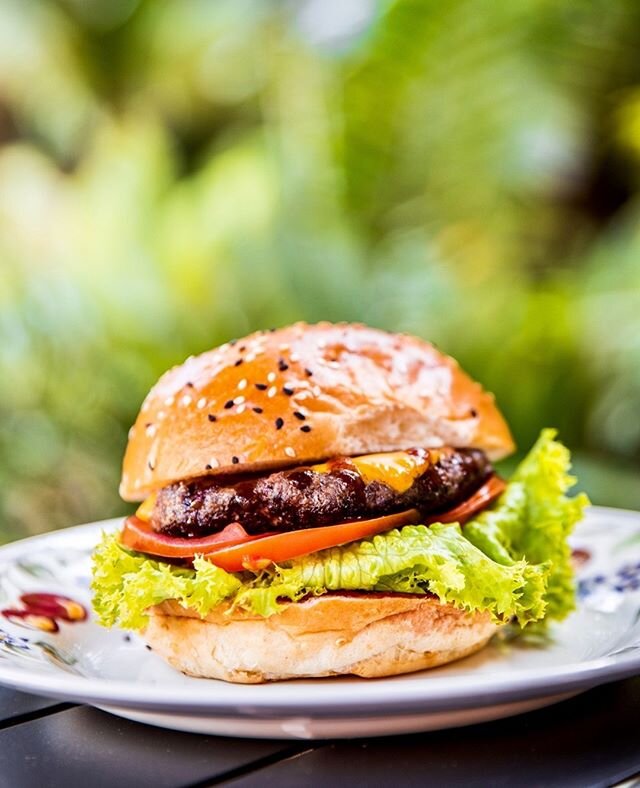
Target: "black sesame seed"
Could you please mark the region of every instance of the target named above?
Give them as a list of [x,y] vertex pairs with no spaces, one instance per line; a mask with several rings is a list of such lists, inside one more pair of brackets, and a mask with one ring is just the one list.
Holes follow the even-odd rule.
[[275,421],[276,429],[279,430],[283,427],[284,423],[284,420],[280,417],[278,417]]
[[152,647],[151,646],[147,644],[146,646],[145,644],[145,648],[149,651],[152,651]]
[[232,464],[238,464],[239,462],[239,458],[236,456],[232,456]]
[[257,407],[257,406],[252,408],[253,411],[258,414],[263,413],[263,409],[261,407]]
[[124,636],[124,641],[126,642],[130,642],[131,640],[131,636],[127,634],[127,635]]
[[229,400],[224,404],[224,408],[227,409],[229,409],[234,406],[232,405],[234,404],[233,400]]
[[246,350],[246,346],[244,345],[239,347],[239,352],[244,352]]
[[243,360],[242,358],[238,358],[234,364],[235,368],[236,367],[240,366],[243,362]]
[[289,365],[282,359],[279,359],[278,366],[279,371],[283,372],[289,369]]
[[215,422],[217,419],[217,417],[213,414],[208,414],[208,420],[211,422]]
[[272,327],[268,329],[268,332],[272,333],[276,331],[276,328],[274,327]]
[[238,339],[232,339],[227,343],[231,346],[234,346],[238,341]]
[[194,386],[194,384],[192,382],[188,381],[185,385],[188,387],[193,388]]
[[287,386],[282,386],[282,390],[285,395],[289,396],[293,395],[294,391],[293,389]]
[[260,390],[261,391],[267,390],[268,386],[267,384],[260,383],[256,383],[255,385],[256,389]]
[[478,413],[476,409],[472,408],[470,411],[470,414],[473,418],[477,417]]
[[152,471],[155,470],[155,467],[151,461],[148,461],[147,466],[148,464],[148,468]]
[[312,427],[308,425],[304,425],[300,427],[300,429],[301,431],[307,433],[311,431]]
[[302,413],[299,411],[293,411],[293,415],[298,419],[304,421],[306,418],[306,416]]
[[152,422],[148,422],[144,424],[145,429],[150,427],[152,426]]
[[206,464],[205,466],[205,470],[211,470],[212,468],[211,464]]
[[306,368],[305,369],[305,374],[309,377],[310,377],[314,374],[313,373],[310,369]]

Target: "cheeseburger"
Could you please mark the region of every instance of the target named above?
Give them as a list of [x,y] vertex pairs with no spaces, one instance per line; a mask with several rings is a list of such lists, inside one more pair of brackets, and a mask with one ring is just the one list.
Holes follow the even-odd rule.
[[491,464],[514,451],[512,436],[491,395],[465,374],[454,360],[420,339],[352,324],[298,324],[282,329],[256,333],[190,359],[165,374],[150,392],[130,433],[119,491],[125,500],[142,502],[118,533],[107,533],[94,553],[94,607],[102,624],[139,630],[152,649],[185,674],[245,683],[351,674],[366,677],[388,676],[436,666],[478,651],[507,622],[527,623],[565,616],[572,608],[574,591],[567,537],[587,501],[584,496],[567,498],[569,453],[547,429],[507,483]]

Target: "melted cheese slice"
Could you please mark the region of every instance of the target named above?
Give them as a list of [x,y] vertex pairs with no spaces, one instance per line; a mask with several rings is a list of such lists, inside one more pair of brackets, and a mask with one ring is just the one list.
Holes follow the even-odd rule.
[[136,511],[136,517],[137,517],[147,523],[150,519],[156,502],[157,494],[153,493],[142,502]]
[[[386,484],[397,492],[402,493],[409,489],[415,480],[420,476],[433,464],[438,461],[438,452],[432,450],[416,454],[401,451],[364,455],[356,457],[345,458],[345,463],[354,467],[366,483],[376,481]],[[319,473],[325,473],[335,469],[335,465],[330,462],[312,466],[312,470]]]

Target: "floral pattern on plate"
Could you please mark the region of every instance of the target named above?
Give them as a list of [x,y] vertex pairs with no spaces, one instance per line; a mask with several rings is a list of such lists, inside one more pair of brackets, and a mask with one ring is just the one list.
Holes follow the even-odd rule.
[[[54,550],[30,552],[13,562],[0,564],[0,617],[3,621],[0,630],[0,660],[13,662],[20,661],[35,662],[80,675],[76,667],[78,658],[45,635],[57,635],[67,626],[87,621],[89,617],[89,550],[80,551]],[[27,636],[19,630],[34,630],[38,635]],[[82,595],[83,601],[78,600],[78,594]]]
[[[363,715],[367,717],[370,735],[437,728],[495,718],[536,707],[614,678],[640,673],[640,514],[593,507],[572,540],[577,576],[577,610],[564,621],[545,630],[533,628],[516,637],[509,627],[478,654],[434,670],[370,682],[355,678],[313,680],[244,686],[182,676],[148,650],[139,636],[98,626],[90,612],[90,553],[104,531],[121,527],[118,520],[80,526],[0,547],[0,612],[0,644],[0,682],[19,689],[102,706],[132,719],[188,730],[239,735],[302,737],[362,735]],[[49,631],[26,630],[24,612],[31,607],[54,622]]]

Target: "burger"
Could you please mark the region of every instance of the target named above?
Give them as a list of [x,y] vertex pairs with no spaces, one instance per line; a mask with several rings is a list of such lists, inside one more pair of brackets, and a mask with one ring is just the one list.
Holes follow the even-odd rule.
[[94,607],[101,624],[140,631],[149,646],[178,670],[190,675],[244,683],[349,674],[365,677],[389,676],[437,666],[480,650],[505,623],[528,624],[565,616],[573,608],[574,588],[567,537],[587,502],[584,495],[570,498],[569,453],[546,429],[506,483],[491,464],[514,451],[512,436],[492,396],[431,344],[408,335],[388,333],[361,325],[322,323],[257,332],[190,359],[166,373],[150,391],[130,432],[122,470],[121,496],[141,505],[117,533],[105,533],[93,556]]

